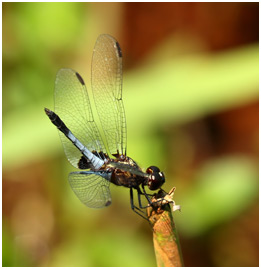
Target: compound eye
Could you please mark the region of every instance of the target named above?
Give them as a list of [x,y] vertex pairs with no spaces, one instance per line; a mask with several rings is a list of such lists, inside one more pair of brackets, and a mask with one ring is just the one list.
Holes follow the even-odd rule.
[[146,172],[149,174],[155,173],[156,172],[160,172],[160,169],[158,167],[154,166],[151,166],[147,168]]
[[150,190],[156,190],[160,188],[165,182],[165,177],[163,173],[164,172],[160,172],[159,168],[154,166],[150,166],[146,171],[149,175],[150,174],[148,178],[148,182],[147,184]]

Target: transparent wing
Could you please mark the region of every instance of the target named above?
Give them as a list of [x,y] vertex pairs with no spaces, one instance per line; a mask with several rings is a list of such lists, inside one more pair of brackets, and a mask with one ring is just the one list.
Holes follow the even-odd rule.
[[69,174],[69,182],[71,187],[76,195],[80,200],[83,203],[87,206],[91,208],[101,208],[111,205],[111,198],[109,186],[110,182],[101,176],[91,172],[85,171],[83,172],[73,172]]
[[108,35],[100,35],[97,40],[95,46],[92,59],[92,89],[97,110],[103,129],[107,142],[108,148],[111,154],[117,154],[117,153],[126,155],[126,121],[122,97],[122,55],[120,47],[117,41],[112,37]]
[[[55,84],[55,111],[62,120],[75,136],[78,139],[91,151],[94,150],[99,153],[100,151],[104,152],[105,148],[96,125],[94,121],[90,103],[86,87],[82,78],[78,73],[71,69],[60,69],[57,74]],[[72,165],[78,168],[78,163],[82,153],[65,137],[63,133],[59,132],[66,156]]]

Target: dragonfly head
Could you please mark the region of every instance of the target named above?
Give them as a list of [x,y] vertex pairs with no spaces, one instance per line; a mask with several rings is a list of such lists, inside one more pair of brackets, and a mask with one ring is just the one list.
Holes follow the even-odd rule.
[[149,175],[147,184],[150,190],[156,190],[160,188],[165,182],[165,177],[163,173],[163,172],[160,171],[158,167],[152,166],[150,166],[146,171]]

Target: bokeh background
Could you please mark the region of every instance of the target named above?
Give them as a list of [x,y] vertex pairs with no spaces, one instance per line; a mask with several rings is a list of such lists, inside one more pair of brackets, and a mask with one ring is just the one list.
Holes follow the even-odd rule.
[[259,244],[258,236],[259,202],[258,162],[259,134],[258,120],[259,70],[259,46],[258,41],[259,3],[2,3],[3,25],[3,84],[2,107],[3,122],[2,165],[3,172],[2,193],[2,226],[3,266],[156,266],[151,230],[147,223],[131,211],[129,201],[129,190],[111,185],[113,203],[109,208],[98,210],[90,209],[81,204],[70,188],[67,179],[68,173],[74,170],[66,159],[56,130],[43,111],[44,106],[53,109],[53,93],[56,72],[63,67],[70,67],[82,74],[89,90],[92,49],[99,34],[108,32],[118,40],[122,48],[124,60],[123,94],[127,120],[128,140],[128,154],[144,168],[155,164],[164,171],[167,180],[164,189],[169,190],[176,185],[175,201],[182,206],[182,211],[173,214],[179,234],[185,266],[259,266]]

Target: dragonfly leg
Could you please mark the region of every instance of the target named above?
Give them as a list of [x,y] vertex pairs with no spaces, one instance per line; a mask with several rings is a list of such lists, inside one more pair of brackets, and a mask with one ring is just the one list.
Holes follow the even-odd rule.
[[[143,194],[139,187],[138,186],[137,191],[138,197],[139,207],[143,209],[144,209],[150,206],[150,205],[143,206],[141,200],[141,195],[145,195],[146,196],[144,192]],[[148,194],[147,194],[148,196],[150,195]]]
[[130,198],[131,206],[132,210],[143,218],[147,220],[148,222],[148,218],[147,218],[143,215],[141,213],[145,214],[142,210],[134,205],[133,198],[133,190],[134,189],[130,188]]
[[142,183],[142,188],[145,196],[151,206],[153,204],[150,198],[149,199],[149,195],[146,193],[144,185]]
[[[153,207],[156,204],[160,201],[164,201],[166,199],[162,198],[158,199],[156,202],[152,202],[150,198],[148,197],[150,196],[154,196],[150,194],[147,194],[145,190],[144,185],[142,185],[142,186],[144,193],[141,191],[139,187],[137,188],[138,194],[139,207],[143,209],[147,208],[151,206]],[[145,196],[147,199],[149,203],[149,205],[143,206],[142,205],[140,195],[145,195]],[[163,192],[167,194],[163,189],[161,189]]]

